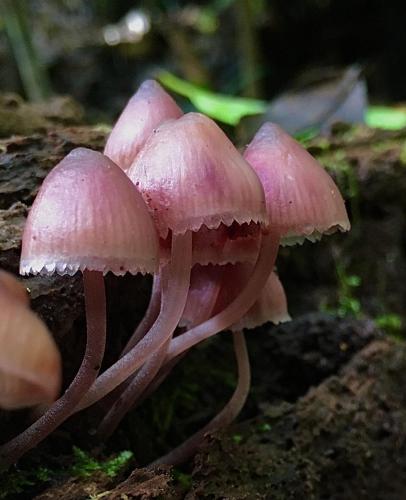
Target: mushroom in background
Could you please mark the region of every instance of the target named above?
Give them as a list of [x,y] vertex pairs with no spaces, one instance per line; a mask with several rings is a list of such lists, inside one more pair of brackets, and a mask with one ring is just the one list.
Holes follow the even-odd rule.
[[154,80],[145,80],[137,91],[130,99],[119,117],[110,134],[105,145],[104,153],[126,172],[128,170],[150,135],[160,124],[168,120],[179,118],[183,113],[169,94]]
[[52,336],[43,322],[29,308],[28,296],[24,288],[15,277],[4,271],[0,271],[0,408],[11,410],[42,404],[48,404],[55,400],[60,389],[61,381],[61,357]]

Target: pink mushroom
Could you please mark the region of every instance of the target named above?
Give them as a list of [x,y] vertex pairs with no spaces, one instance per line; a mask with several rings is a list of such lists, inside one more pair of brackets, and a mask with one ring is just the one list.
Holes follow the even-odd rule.
[[337,231],[344,232],[350,230],[350,225],[342,196],[333,180],[322,166],[297,142],[277,125],[267,122],[261,127],[244,153],[244,157],[258,174],[264,188],[270,224],[281,235],[281,244],[293,244],[308,239],[312,241],[320,239],[323,234],[331,234]]
[[[176,120],[164,123],[152,134],[128,171],[128,175],[142,194],[156,223],[160,237],[165,240],[170,235],[172,248],[170,262],[176,262],[177,276],[184,276],[184,287],[176,287],[172,284],[175,274],[165,278],[162,270],[162,296],[161,313],[164,306],[164,296],[173,297],[178,294],[176,313],[177,317],[173,332],[182,314],[188,292],[192,259],[192,234],[205,226],[209,229],[216,229],[222,224],[229,226],[235,223],[242,225],[252,223],[267,224],[263,191],[257,176],[214,122],[200,114],[190,113]],[[265,234],[263,238],[263,249],[249,286],[240,300],[232,307],[233,315],[226,315],[218,325],[219,331],[230,324],[254,303],[257,295],[265,282],[269,267],[269,255],[276,244]],[[113,366],[112,371],[103,373],[89,392],[81,407],[87,406],[112,390],[124,380]],[[132,359],[130,350],[117,364],[128,377],[137,367]],[[166,336],[159,346],[163,345],[170,336]],[[161,321],[159,316],[151,330]],[[150,335],[150,331],[135,348]]]
[[[330,234],[336,231],[349,231],[350,225],[343,199],[335,183],[319,163],[298,143],[278,126],[267,122],[260,129],[244,153],[244,157],[258,174],[265,192],[267,210],[269,217],[273,243],[271,262],[273,267],[279,244],[291,244],[305,239],[316,240],[323,234]],[[168,349],[167,359],[172,359],[199,342],[219,331],[216,324],[218,320],[218,314],[208,321],[195,327],[172,341]],[[240,295],[228,307],[225,311],[239,301]],[[232,324],[239,319],[234,316]],[[223,328],[231,326],[222,324]]]
[[139,152],[154,129],[162,123],[170,119],[176,119],[182,115],[182,111],[171,97],[158,83],[153,80],[145,80],[137,91],[131,98],[118,119],[109,136],[103,153],[110,158],[125,171],[130,167]]
[[41,404],[47,404],[53,401],[59,392],[61,381],[61,361],[59,352],[53,339],[44,323],[30,310],[26,291],[13,275],[0,270],[0,408],[7,409],[16,409]]
[[9,294],[13,295],[14,298],[24,305],[29,306],[29,298],[27,293],[27,289],[23,287],[21,283],[11,274],[5,271],[0,270],[0,292],[6,292]]
[[87,344],[82,364],[74,380],[66,391],[43,416],[21,434],[0,448],[1,463],[13,463],[23,454],[42,440],[68,417],[96,379],[104,356],[106,327],[106,307],[103,275],[110,271],[118,275],[141,272],[155,272],[158,262],[158,241],[156,231],[142,198],[122,170],[102,154],[83,148],[78,148],[65,157],[51,172],[45,180],[30,211],[24,231],[20,267],[21,274],[36,274],[49,275],[54,273],[73,275],[79,270],[83,272],[87,327]]

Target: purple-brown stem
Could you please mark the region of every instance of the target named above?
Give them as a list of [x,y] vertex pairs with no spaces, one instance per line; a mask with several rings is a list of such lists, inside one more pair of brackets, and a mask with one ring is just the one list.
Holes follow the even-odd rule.
[[172,235],[172,250],[170,263],[162,269],[162,293],[160,314],[148,333],[131,350],[108,369],[100,375],[76,409],[78,411],[92,405],[114,389],[129,377],[149,359],[172,335],[180,319],[184,309],[189,288],[192,257],[192,235],[190,231],[183,234]]
[[231,398],[221,412],[214,417],[211,421],[184,442],[179,446],[164,456],[154,462],[152,465],[177,465],[184,462],[195,454],[202,442],[206,434],[214,432],[231,424],[236,418],[241,411],[249,394],[251,377],[249,357],[243,331],[233,333],[233,340],[238,369],[238,384]]
[[171,341],[168,351],[166,362],[177,356],[195,345],[219,332],[228,328],[239,320],[252,306],[259,296],[267,281],[275,263],[278,251],[280,239],[279,234],[269,233],[262,237],[261,248],[250,278],[245,286],[236,298],[223,310],[208,320],[189,330]]
[[[154,275],[150,301],[144,316],[124,348],[120,356],[121,357],[128,353],[145,335],[149,331],[159,314],[161,299],[161,283],[160,272]],[[137,374],[136,372],[132,377],[122,383],[100,401],[101,406],[109,413],[113,406],[119,399],[123,393]]]
[[165,358],[170,339],[148,359],[121,394],[104,417],[97,431],[97,436],[105,440],[111,436],[121,421],[131,408],[136,404],[139,399],[158,373]]
[[[150,358],[133,378],[115,402],[104,418],[98,429],[98,434],[106,440],[115,430],[126,414],[139,403],[141,398],[148,396],[156,390],[166,378],[175,366],[183,357],[183,355],[162,366],[162,364],[165,359],[169,342],[167,342],[163,347]],[[210,318],[219,290],[223,273],[220,266],[216,275],[217,281],[213,281],[210,288],[207,292],[207,299],[196,312],[196,315],[192,325],[196,325]],[[160,286],[155,287],[156,282],[154,279],[154,285],[150,305],[154,302],[154,295],[159,297]]]
[[72,412],[94,382],[98,374],[103,359],[106,340],[106,306],[103,273],[94,271],[84,271],[83,275],[87,329],[87,340],[85,354],[81,365],[73,381],[65,392],[40,418],[18,436],[0,447],[0,465],[10,465],[14,463],[23,455],[43,440],[72,414]]
[[123,350],[120,357],[121,357],[128,353],[145,335],[150,329],[156,320],[159,314],[161,301],[161,283],[160,274],[158,273],[154,275],[150,301],[147,309],[143,318],[139,324]]

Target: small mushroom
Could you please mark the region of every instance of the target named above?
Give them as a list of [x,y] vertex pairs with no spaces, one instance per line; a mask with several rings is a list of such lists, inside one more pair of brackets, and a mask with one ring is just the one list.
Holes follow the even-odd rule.
[[244,157],[250,164],[258,175],[264,188],[268,213],[271,227],[281,235],[281,245],[300,243],[307,239],[314,241],[320,239],[323,234],[331,234],[337,231],[344,232],[350,230],[350,225],[344,202],[338,188],[326,170],[296,141],[276,124],[268,122],[261,127],[244,153]]
[[[150,210],[162,239],[171,236],[171,255],[168,265],[163,266],[161,273],[162,293],[160,314],[151,329],[134,348],[98,378],[86,397],[83,406],[91,404],[108,393],[125,380],[122,375],[130,376],[140,365],[137,352],[148,344],[150,356],[163,345],[173,333],[181,317],[185,304],[189,287],[192,258],[192,233],[204,227],[215,230],[222,223],[229,226],[235,222],[239,224],[254,222],[266,225],[268,219],[265,210],[264,194],[259,179],[218,126],[208,118],[196,113],[189,113],[176,120],[164,123],[149,138],[127,173],[141,193]],[[263,276],[269,265],[266,256],[271,244],[265,235],[261,263],[249,290],[235,309],[230,324],[240,317],[240,307],[248,309],[255,301],[258,283],[265,281]],[[228,317],[225,326],[229,326]]]
[[181,110],[169,94],[154,80],[145,80],[137,91],[131,98],[119,117],[109,136],[104,149],[104,154],[110,158],[126,172],[142,148],[151,133],[162,123],[170,119],[175,119],[179,117],[183,114]]
[[[278,126],[271,123],[267,123],[262,126],[244,153],[244,157],[258,175],[264,188],[267,210],[270,222],[269,237],[273,242],[268,258],[273,267],[277,254],[279,244],[289,244],[301,242],[305,239],[316,240],[324,234],[330,234],[338,230],[343,232],[350,230],[350,225],[342,196],[333,180],[318,162],[298,143]],[[225,328],[230,327],[219,320],[227,316],[230,309],[237,315],[239,311],[234,309],[235,304],[242,307],[239,301],[244,290],[226,309],[206,322],[199,325],[173,340],[168,349],[168,359],[175,357],[199,342]],[[237,318],[230,323],[236,323]]]
[[141,272],[155,272],[158,264],[158,239],[152,220],[140,195],[123,171],[104,155],[84,148],[78,148],[65,157],[50,173],[44,181],[31,209],[24,229],[20,267],[21,274],[33,274],[50,275],[54,273],[72,275],[81,270],[83,274],[87,328],[87,344],[81,367],[65,393],[36,422],[14,439],[0,447],[0,461],[5,464],[15,463],[19,457],[37,444],[68,418],[94,381],[99,371],[104,356],[106,328],[106,307],[103,275],[110,271],[118,275]]
[[3,270],[0,270],[0,292],[6,292],[11,295],[22,304],[29,306],[29,297],[26,289],[21,284],[13,275]]
[[27,294],[23,286],[10,274],[0,270],[0,407],[9,410],[32,406],[39,404],[47,404],[55,400],[60,389],[61,379],[61,358],[57,347],[50,333],[44,323],[29,309]]

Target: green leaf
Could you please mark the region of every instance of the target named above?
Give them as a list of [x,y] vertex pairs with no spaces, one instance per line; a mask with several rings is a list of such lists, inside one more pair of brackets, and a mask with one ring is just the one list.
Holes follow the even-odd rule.
[[254,99],[231,96],[212,92],[177,77],[169,72],[164,71],[158,74],[157,79],[167,88],[189,99],[196,108],[201,112],[217,120],[230,125],[237,125],[244,116],[260,114],[265,112],[268,104],[264,101]]
[[393,130],[397,130],[406,127],[406,109],[395,108],[383,106],[370,106],[366,113],[365,120],[367,125],[371,127]]

